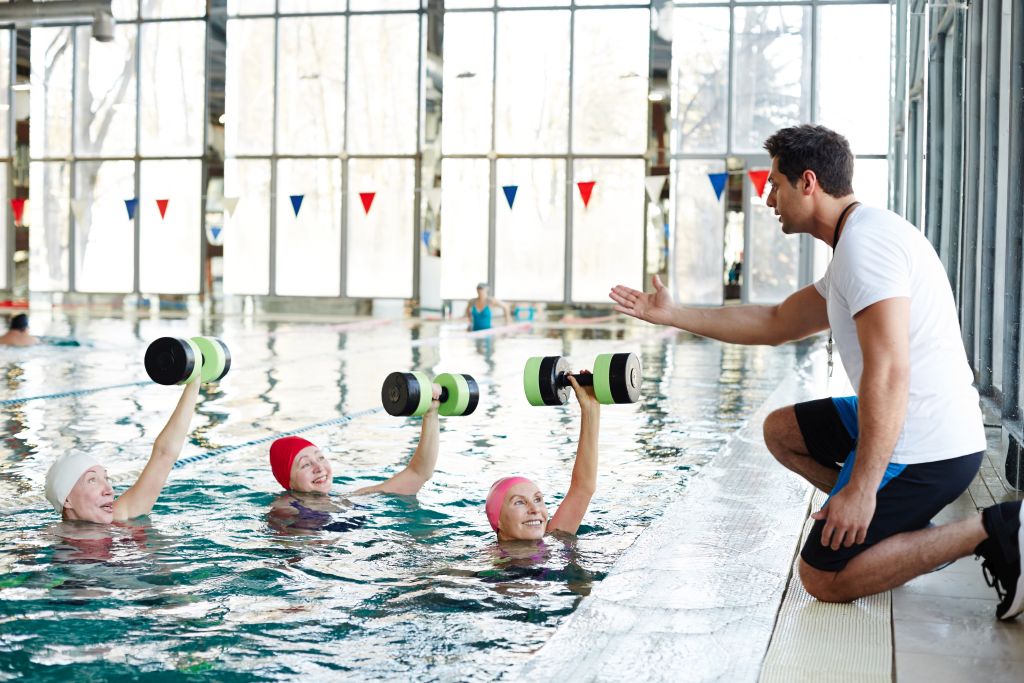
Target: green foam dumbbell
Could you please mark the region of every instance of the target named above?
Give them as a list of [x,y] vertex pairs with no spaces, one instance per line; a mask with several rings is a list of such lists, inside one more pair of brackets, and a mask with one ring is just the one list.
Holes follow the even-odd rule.
[[[593,385],[596,399],[603,404],[635,403],[639,398],[642,381],[642,370],[639,357],[632,353],[600,354],[596,359],[592,374],[575,374],[571,375],[582,385]],[[559,356],[529,358],[524,369],[524,388],[529,404],[536,406],[554,406],[567,404],[570,393],[568,360]]]
[[437,413],[444,416],[459,416],[468,415],[474,412],[479,402],[479,386],[473,377],[465,374],[443,373],[431,380],[427,374],[422,372],[393,372],[385,378],[381,392],[382,403],[386,411],[393,416],[421,416],[429,410],[431,404],[434,384],[440,385],[440,405]]
[[144,361],[146,372],[154,382],[165,385],[182,385],[197,379],[204,383],[220,381],[230,369],[231,361],[230,351],[223,341],[214,337],[194,337],[190,339],[163,337],[151,343],[147,349]]

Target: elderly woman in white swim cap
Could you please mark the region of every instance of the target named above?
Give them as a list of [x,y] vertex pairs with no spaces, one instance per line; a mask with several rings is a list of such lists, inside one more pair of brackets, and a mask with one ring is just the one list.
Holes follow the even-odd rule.
[[64,521],[85,522],[108,524],[148,514],[152,509],[184,444],[199,392],[199,380],[194,380],[186,386],[169,421],[155,440],[150,458],[136,482],[116,499],[105,468],[89,454],[79,451],[71,451],[59,457],[51,466],[46,476],[45,496]]

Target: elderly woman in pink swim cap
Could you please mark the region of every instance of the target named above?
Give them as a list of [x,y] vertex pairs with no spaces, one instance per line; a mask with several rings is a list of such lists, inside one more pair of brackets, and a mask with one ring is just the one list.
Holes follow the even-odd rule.
[[90,455],[81,451],[71,451],[60,456],[48,470],[45,483],[45,496],[65,522],[88,522],[102,524],[124,521],[148,514],[152,509],[183,447],[199,392],[199,380],[186,385],[174,411],[167,423],[154,442],[150,458],[136,482],[116,499],[104,467]]
[[596,488],[597,479],[600,406],[591,386],[581,386],[570,373],[569,379],[582,411],[580,436],[569,489],[554,515],[550,517],[541,491],[537,485],[528,478],[517,476],[501,478],[492,485],[486,500],[485,510],[489,522],[499,541],[514,540],[536,540],[556,531],[572,534],[577,532]]

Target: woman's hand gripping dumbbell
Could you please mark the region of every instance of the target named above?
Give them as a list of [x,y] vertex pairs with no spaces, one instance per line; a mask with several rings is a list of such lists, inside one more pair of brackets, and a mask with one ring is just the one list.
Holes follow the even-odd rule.
[[438,413],[443,416],[464,416],[474,412],[479,402],[479,386],[472,376],[464,374],[442,373],[431,381],[428,375],[422,372],[393,372],[385,378],[381,392],[382,403],[386,411],[393,416],[422,416],[430,409],[432,399],[436,394],[439,401]]
[[[614,404],[633,403],[639,399],[642,380],[642,368],[638,357],[632,353],[600,354],[596,359],[592,374],[586,373],[572,375],[581,386],[592,385],[598,402],[602,404]],[[570,394],[569,363],[563,356],[531,357],[524,368],[524,388],[529,404],[536,406],[554,406],[566,404]]]

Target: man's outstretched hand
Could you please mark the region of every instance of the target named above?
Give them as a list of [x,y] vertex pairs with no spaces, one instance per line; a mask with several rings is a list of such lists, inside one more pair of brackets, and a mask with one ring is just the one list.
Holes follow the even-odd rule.
[[658,276],[654,274],[652,278],[653,292],[646,293],[621,285],[615,286],[608,295],[616,303],[615,310],[630,316],[656,324],[668,325],[672,323],[672,315],[674,306],[670,293]]

